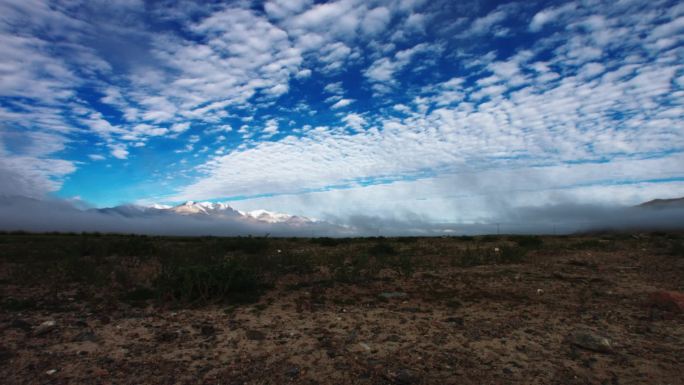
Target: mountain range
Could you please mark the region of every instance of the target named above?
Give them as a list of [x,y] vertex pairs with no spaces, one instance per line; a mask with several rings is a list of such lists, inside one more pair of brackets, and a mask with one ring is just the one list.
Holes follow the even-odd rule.
[[126,217],[136,217],[154,215],[175,214],[189,216],[196,216],[200,217],[205,216],[213,218],[230,218],[248,222],[274,224],[303,225],[317,223],[321,221],[312,218],[275,212],[264,210],[244,211],[236,210],[226,203],[218,202],[206,202],[188,201],[184,203],[176,206],[153,204],[148,206],[130,205],[123,205],[110,208],[91,209],[95,211],[106,214],[117,214]]

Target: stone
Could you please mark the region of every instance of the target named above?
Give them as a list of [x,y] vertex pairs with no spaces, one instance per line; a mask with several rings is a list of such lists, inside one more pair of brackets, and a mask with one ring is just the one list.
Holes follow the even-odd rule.
[[459,326],[464,326],[464,322],[463,318],[459,317],[449,317],[445,319],[444,322]]
[[420,379],[416,373],[409,369],[399,369],[391,376],[395,384],[404,385],[416,384],[420,382]]
[[34,335],[39,336],[41,336],[49,333],[57,328],[57,322],[53,320],[49,320],[42,323],[34,329]]
[[606,338],[589,331],[576,331],[568,337],[569,342],[578,347],[589,350],[602,353],[613,353],[613,347],[610,341]]
[[296,366],[293,365],[286,370],[285,373],[288,377],[295,377],[299,376],[300,372],[300,368]]
[[73,342],[87,342],[85,341],[91,342],[95,342],[99,339],[98,338],[92,331],[84,331],[79,333],[73,338]]
[[404,298],[408,295],[406,293],[402,292],[384,292],[380,294],[379,295],[379,296],[386,299],[399,298]]

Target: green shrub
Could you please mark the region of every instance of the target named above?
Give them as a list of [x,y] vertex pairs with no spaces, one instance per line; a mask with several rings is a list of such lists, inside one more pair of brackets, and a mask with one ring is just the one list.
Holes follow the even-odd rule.
[[257,300],[263,286],[255,270],[247,267],[242,259],[234,258],[215,262],[207,261],[203,263],[195,261],[176,261],[163,264],[161,272],[155,283],[156,288],[162,299],[170,299],[174,301],[189,303],[209,303],[225,301],[229,299],[240,302]]
[[523,261],[525,257],[527,252],[524,247],[509,247],[505,246],[499,249],[501,250],[496,254],[497,258],[496,263],[519,263]]
[[230,251],[240,251],[246,254],[254,255],[266,252],[269,248],[269,240],[265,238],[247,237],[245,238],[239,238],[231,239],[227,240],[227,243],[224,243],[226,249]]
[[385,242],[379,242],[368,248],[368,252],[370,255],[383,257],[384,256],[392,256],[398,254],[397,250],[390,244]]
[[532,248],[537,248],[543,245],[543,241],[540,237],[536,236],[517,236],[511,238],[519,247]]
[[488,251],[481,248],[467,248],[460,251],[458,257],[455,262],[457,266],[464,267],[469,267],[476,266],[484,264],[487,260],[491,258]]

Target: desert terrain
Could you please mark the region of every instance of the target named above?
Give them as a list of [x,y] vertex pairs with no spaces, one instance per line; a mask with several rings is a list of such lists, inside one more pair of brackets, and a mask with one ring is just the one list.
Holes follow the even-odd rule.
[[425,238],[293,239],[135,236],[131,235],[7,233],[0,235],[0,376],[4,384],[612,384],[684,384],[684,301],[684,235],[668,233],[595,234],[564,236],[492,236]]

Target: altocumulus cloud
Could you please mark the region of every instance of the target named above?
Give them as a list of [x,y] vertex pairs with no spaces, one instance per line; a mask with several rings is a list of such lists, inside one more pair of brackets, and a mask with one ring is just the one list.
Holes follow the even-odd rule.
[[366,222],[412,223],[429,230],[437,223],[488,223],[515,218],[516,207],[528,214],[516,217],[527,224],[541,207],[618,207],[657,198],[684,195],[684,63],[684,6],[675,1],[573,2],[509,2],[500,6],[478,1],[315,1],[217,2],[86,2],[5,0],[0,5],[0,171],[4,195],[80,197],[99,206],[130,202],[177,202],[185,200],[229,200],[238,208],[262,208],[322,218],[363,228]]

